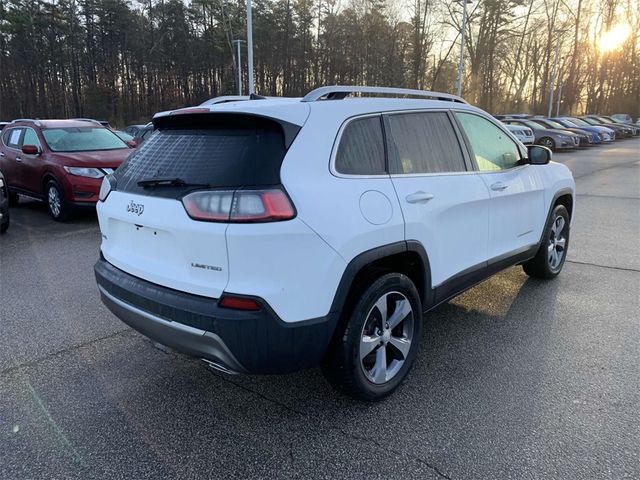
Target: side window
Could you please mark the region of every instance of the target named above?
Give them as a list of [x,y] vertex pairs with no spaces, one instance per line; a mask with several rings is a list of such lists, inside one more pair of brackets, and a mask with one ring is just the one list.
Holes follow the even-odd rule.
[[508,169],[517,166],[520,160],[520,152],[515,142],[510,138],[499,128],[491,122],[484,118],[478,115],[460,112],[456,112],[456,115],[463,127],[475,156],[476,162],[480,171],[495,171]]
[[394,114],[388,116],[389,132],[394,149],[390,154],[390,174],[409,174],[458,172],[466,170],[463,153],[452,125],[446,112],[418,112],[414,113]]
[[25,131],[21,145],[34,145],[40,148],[41,146],[40,142],[35,131],[34,130],[30,128],[26,128]]
[[373,175],[386,173],[384,143],[380,117],[376,116],[353,120],[347,125],[342,134],[335,161],[335,167],[338,173],[356,175]]
[[18,149],[20,144],[20,139],[22,135],[24,128],[11,128],[13,129],[6,130],[3,134],[3,143],[9,147]]

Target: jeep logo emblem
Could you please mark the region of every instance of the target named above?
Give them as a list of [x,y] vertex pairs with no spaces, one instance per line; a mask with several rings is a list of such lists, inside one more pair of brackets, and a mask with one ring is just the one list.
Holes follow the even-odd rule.
[[139,216],[143,213],[144,209],[144,205],[142,204],[138,204],[131,201],[127,206],[126,208],[127,212],[133,213]]

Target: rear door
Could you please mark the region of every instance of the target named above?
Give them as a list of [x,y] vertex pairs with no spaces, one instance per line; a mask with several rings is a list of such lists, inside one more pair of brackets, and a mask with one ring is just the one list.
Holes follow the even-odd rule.
[[24,128],[20,127],[10,128],[6,127],[2,132],[2,147],[0,150],[0,169],[3,173],[7,184],[13,187],[22,188],[21,171],[19,163],[22,159],[18,160],[21,154],[20,148],[21,140]]
[[487,259],[487,236],[489,209],[489,194],[486,186],[480,177],[474,173],[462,147],[450,114],[445,111],[420,111],[398,113],[385,115],[385,123],[388,140],[389,168],[405,220],[405,236],[407,240],[417,240],[425,247],[431,264],[432,285],[436,287],[460,274],[483,269]]
[[[23,188],[31,192],[39,194],[42,190],[42,171],[43,163],[42,158],[39,154],[31,155],[22,152],[18,155],[21,161],[17,163],[19,172],[20,181]],[[25,127],[20,146],[27,145],[35,145],[42,153],[42,147],[36,132],[33,128]]]
[[[184,118],[175,120],[175,126],[169,121],[152,136],[115,172],[116,188],[97,208],[103,237],[102,252],[108,262],[130,274],[167,287],[209,297],[218,298],[226,286],[229,276],[226,233],[229,224],[224,219],[205,221],[190,218],[181,200],[188,193],[200,190],[213,190],[232,193],[220,196],[220,208],[229,208],[234,188],[280,184],[280,166],[286,152],[281,128],[268,120],[251,119],[248,115],[246,120],[236,118],[234,122],[210,123],[203,119],[189,124]],[[159,178],[179,178],[185,185],[158,184],[140,187],[139,181]],[[202,208],[214,208],[208,204]]]
[[491,201],[489,217],[488,252],[490,261],[521,252],[537,244],[540,238],[546,219],[546,212],[544,202],[544,183],[539,167],[522,163],[524,153],[517,144],[507,133],[504,128],[485,117],[476,113],[459,111],[454,114],[458,120],[465,135],[475,165],[491,194]]

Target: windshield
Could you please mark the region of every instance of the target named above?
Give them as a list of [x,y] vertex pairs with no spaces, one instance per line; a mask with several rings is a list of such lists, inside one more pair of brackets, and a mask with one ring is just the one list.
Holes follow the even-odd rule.
[[591,125],[583,120],[575,118],[570,118],[568,121],[578,126],[588,126]]
[[101,127],[70,127],[68,128],[57,128],[43,129],[42,133],[50,149],[54,152],[100,151],[105,150],[123,149],[129,147],[118,136],[108,129]]
[[550,125],[551,127],[561,129],[565,128],[563,125],[555,121],[551,120],[545,120],[546,124]]
[[521,120],[520,122],[530,128],[534,129],[538,129],[543,128],[542,125],[537,123],[533,121],[525,120]]
[[606,118],[602,117],[594,117],[604,123],[609,124],[613,124],[614,122]]
[[595,120],[590,118],[586,118],[583,120],[589,124],[593,125],[597,125],[602,122],[595,121],[597,120]]
[[229,187],[275,185],[280,183],[280,166],[286,152],[282,131],[278,125],[255,126],[248,120],[246,125],[233,128],[160,129],[140,146],[140,148],[117,170],[118,190],[157,196],[171,196],[183,190],[179,184],[174,188],[166,188],[153,191],[147,190],[137,182],[157,178],[178,178],[187,183],[207,184],[216,187]]

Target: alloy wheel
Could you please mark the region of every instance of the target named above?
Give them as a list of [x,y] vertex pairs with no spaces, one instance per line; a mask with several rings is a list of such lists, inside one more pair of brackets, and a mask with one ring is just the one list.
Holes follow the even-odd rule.
[[559,268],[566,253],[566,237],[565,233],[566,221],[563,216],[557,216],[552,225],[548,245],[548,260],[550,268],[555,271]]
[[401,293],[395,291],[383,294],[370,310],[362,330],[359,353],[361,367],[367,379],[374,384],[383,384],[394,378],[402,368],[410,351],[414,330],[414,313],[409,300]]
[[54,217],[59,217],[61,210],[61,201],[60,194],[57,188],[53,185],[49,187],[47,198],[48,196],[48,204],[51,211]]
[[545,138],[540,141],[541,145],[550,149],[553,149],[554,145],[554,143],[552,139],[548,138]]

